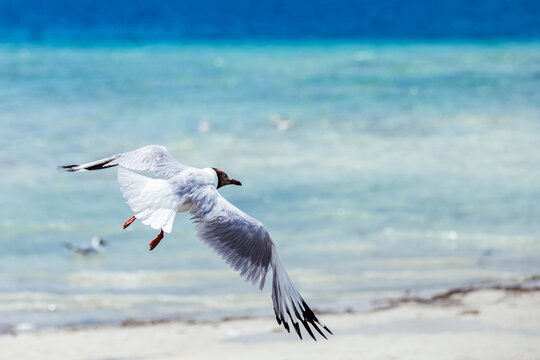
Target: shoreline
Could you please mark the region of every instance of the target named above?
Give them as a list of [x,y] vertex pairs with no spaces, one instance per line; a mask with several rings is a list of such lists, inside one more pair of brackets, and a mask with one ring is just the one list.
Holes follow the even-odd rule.
[[[354,314],[366,314],[388,310],[408,304],[417,304],[442,306],[460,303],[459,297],[472,293],[485,290],[495,290],[518,293],[527,292],[540,292],[540,274],[530,276],[518,281],[514,281],[507,283],[499,283],[476,285],[465,285],[434,292],[427,296],[406,294],[400,297],[373,299],[371,308],[358,311],[349,306],[341,311],[330,311],[313,308],[314,313],[319,316]],[[168,317],[143,319],[127,318],[119,322],[101,323],[86,323],[47,328],[36,328],[17,330],[17,324],[0,330],[0,337],[7,335],[16,335],[28,333],[45,333],[59,331],[79,331],[108,328],[127,328],[179,323],[187,325],[214,325],[227,322],[270,319],[275,322],[274,316],[244,315],[226,316],[208,320],[200,320],[190,317]]]
[[174,359],[178,358],[199,359],[217,358],[222,359],[255,358],[259,360],[283,358],[338,359],[474,359],[538,359],[540,349],[540,276],[534,276],[515,284],[455,288],[427,297],[408,296],[392,299],[372,310],[359,312],[327,313],[321,314],[321,320],[335,333],[326,340],[319,337],[317,343],[305,335],[303,342],[293,333],[289,334],[270,317],[255,317],[223,318],[219,321],[204,321],[198,322],[179,319],[140,321],[127,321],[120,325],[104,325],[79,328],[32,331],[0,335],[0,346],[2,357],[8,359],[109,359],[113,358],[132,359]]

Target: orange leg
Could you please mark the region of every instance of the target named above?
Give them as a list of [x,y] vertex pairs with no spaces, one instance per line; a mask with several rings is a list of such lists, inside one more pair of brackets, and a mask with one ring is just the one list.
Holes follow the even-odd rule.
[[131,217],[131,218],[124,223],[123,228],[124,229],[125,229],[135,221],[136,217],[134,216]]
[[149,245],[150,247],[150,251],[154,249],[159,243],[162,239],[163,239],[164,235],[162,228],[160,232],[158,235],[155,239],[151,241]]

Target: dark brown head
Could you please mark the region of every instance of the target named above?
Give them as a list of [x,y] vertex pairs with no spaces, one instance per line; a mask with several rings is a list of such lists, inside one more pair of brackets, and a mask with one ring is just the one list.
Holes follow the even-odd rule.
[[218,189],[223,186],[230,185],[232,185],[231,184],[240,186],[242,185],[240,181],[233,179],[230,178],[225,172],[220,169],[216,168],[212,168],[217,172],[218,182],[217,187]]

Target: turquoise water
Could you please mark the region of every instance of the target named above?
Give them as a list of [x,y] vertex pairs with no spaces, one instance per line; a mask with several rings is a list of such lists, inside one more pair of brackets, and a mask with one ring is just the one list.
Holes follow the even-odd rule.
[[[262,293],[248,285],[197,239],[187,215],[177,216],[173,232],[150,254],[147,247],[157,232],[136,222],[125,232],[121,225],[132,215],[118,189],[115,170],[72,174],[56,171],[58,165],[89,161],[149,144],[164,144],[178,160],[189,165],[221,167],[245,186],[222,188],[224,196],[267,226],[296,285],[311,305],[322,310],[364,309],[373,299],[400,294],[407,289],[426,291],[457,285],[520,278],[540,271],[540,48],[537,43],[329,43],[317,44],[182,44],[78,46],[21,44],[0,46],[0,162],[2,170],[0,221],[0,329],[15,325],[44,327],[120,321],[127,318],[189,317],[202,320],[228,315],[272,315],[269,288]],[[105,254],[90,259],[64,250],[61,243],[87,241],[96,234],[109,240]],[[288,131],[280,131],[273,120],[286,117],[293,125]],[[212,131],[199,131],[200,122],[209,122]]]

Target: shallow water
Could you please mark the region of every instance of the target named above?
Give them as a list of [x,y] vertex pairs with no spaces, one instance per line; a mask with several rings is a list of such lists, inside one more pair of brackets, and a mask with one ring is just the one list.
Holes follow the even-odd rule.
[[[44,327],[119,321],[128,318],[188,317],[204,319],[229,315],[272,314],[269,288],[262,294],[243,281],[195,237],[194,228],[186,215],[177,216],[173,232],[150,254],[147,245],[157,232],[136,222],[125,232],[121,225],[132,215],[119,192],[115,170],[72,174],[56,171],[58,165],[90,161],[152,143],[164,144],[177,159],[189,165],[221,167],[245,186],[223,188],[222,195],[267,226],[298,288],[313,307],[326,310],[367,307],[372,299],[401,293],[407,289],[423,291],[455,285],[523,277],[540,271],[540,48],[537,43],[351,43],[329,42],[321,44],[221,43],[86,46],[21,44],[0,46],[0,162],[2,169],[0,223],[0,326]],[[104,254],[93,258],[74,255],[62,247],[62,243],[88,241],[95,234],[110,241]],[[288,119],[293,126],[287,131],[279,131],[275,119]],[[204,120],[212,126],[208,132],[198,130]]]

